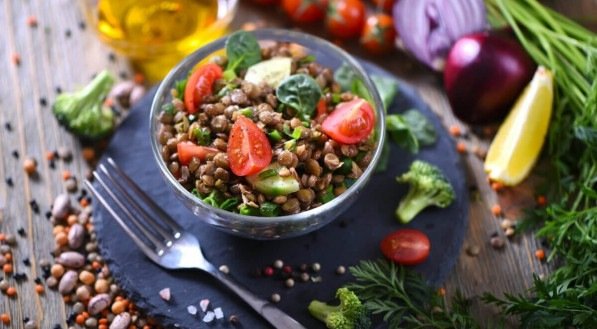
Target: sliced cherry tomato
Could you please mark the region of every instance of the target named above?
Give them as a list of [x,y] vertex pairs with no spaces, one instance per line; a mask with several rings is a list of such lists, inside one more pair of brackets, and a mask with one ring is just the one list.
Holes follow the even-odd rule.
[[377,8],[379,8],[386,12],[390,13],[392,11],[394,4],[397,1],[395,0],[373,0],[373,1]]
[[188,113],[196,113],[197,108],[205,97],[212,95],[214,82],[222,77],[222,70],[220,66],[214,63],[208,63],[196,69],[190,77],[188,78],[184,94],[184,101],[186,109]]
[[316,109],[316,118],[320,118],[324,115],[327,114],[327,104],[325,99],[323,97],[318,103]]
[[326,24],[330,33],[336,37],[343,38],[350,38],[360,35],[365,22],[365,4],[360,0],[331,0],[328,6]]
[[188,165],[191,161],[193,157],[195,157],[201,160],[205,160],[208,154],[218,153],[218,149],[204,146],[197,145],[192,142],[188,141],[182,141],[177,144],[177,149],[178,159],[181,165]]
[[269,165],[272,159],[272,149],[266,134],[250,119],[243,116],[239,116],[233,125],[230,132],[227,149],[230,168],[233,173],[238,176],[247,176],[257,173]]
[[306,23],[313,22],[321,20],[325,17],[325,11],[327,4],[327,0],[282,0],[282,8],[286,13],[294,22],[299,23]]
[[430,251],[430,241],[426,234],[418,230],[412,229],[400,229],[391,233],[384,238],[381,243],[380,246],[382,252],[385,257],[394,262],[403,265],[414,265],[419,264],[425,261],[429,255]]
[[322,131],[337,142],[344,144],[356,144],[366,139],[370,134],[373,129],[375,122],[375,115],[373,109],[369,103],[363,99],[356,98],[350,101],[337,104],[335,108],[324,120],[322,124]]
[[370,52],[374,54],[379,54],[384,53],[394,48],[395,39],[397,34],[393,24],[392,16],[382,13],[369,16],[367,20],[360,39],[361,44]]

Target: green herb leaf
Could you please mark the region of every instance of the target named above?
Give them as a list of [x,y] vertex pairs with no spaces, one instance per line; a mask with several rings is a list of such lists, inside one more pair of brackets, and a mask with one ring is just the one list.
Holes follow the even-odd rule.
[[398,85],[395,79],[383,76],[377,75],[371,75],[371,79],[376,87],[386,111],[390,106],[393,102],[397,94],[398,90]]
[[210,130],[204,127],[198,127],[194,129],[193,130],[193,136],[196,140],[198,145],[200,145],[205,146],[210,144],[211,142],[211,135]]
[[177,98],[183,101],[184,101],[184,92],[186,87],[187,81],[187,79],[183,79],[175,82],[175,87]]
[[358,79],[357,75],[350,67],[347,63],[343,63],[334,73],[334,81],[339,84],[342,90],[347,91],[351,90],[353,85],[353,80]]
[[268,217],[273,217],[278,216],[280,212],[280,208],[277,204],[270,202],[265,202],[260,205],[260,212],[261,216]]
[[241,204],[239,208],[239,213],[242,215],[255,216],[259,216],[260,214],[259,208],[252,207],[247,205],[248,204]]
[[416,136],[411,129],[409,125],[404,118],[404,117],[398,114],[391,114],[386,116],[386,130],[390,138],[397,144],[401,147],[409,151],[414,154],[418,153],[419,147],[419,142]]
[[228,63],[226,71],[235,73],[239,71],[247,68],[261,61],[261,50],[257,40],[253,34],[249,32],[240,30],[230,35],[225,45],[227,58],[228,58]]
[[335,198],[332,185],[331,185],[327,187],[323,194],[321,194],[320,198],[319,198],[321,202],[325,204],[325,203],[329,202]]
[[414,109],[406,110],[402,115],[402,117],[412,132],[415,136],[420,146],[428,146],[433,144],[436,142],[437,136],[435,128],[431,122],[419,111]]
[[271,141],[272,140],[273,142],[277,142],[281,140],[282,138],[282,136],[279,131],[274,129],[275,130],[273,130],[267,134]]
[[280,102],[289,106],[296,110],[299,118],[302,120],[309,121],[316,108],[317,104],[322,97],[322,93],[321,89],[315,80],[311,77],[305,74],[296,74],[285,78],[276,89],[276,94]]

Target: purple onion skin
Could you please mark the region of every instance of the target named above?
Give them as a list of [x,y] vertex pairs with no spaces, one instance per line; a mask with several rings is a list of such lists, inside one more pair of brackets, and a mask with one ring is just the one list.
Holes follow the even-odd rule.
[[454,42],[461,37],[468,34],[485,30],[488,25],[486,17],[486,12],[483,0],[398,0],[393,9],[394,24],[404,47],[420,61],[437,71],[441,71],[444,66],[446,56]]
[[448,54],[444,75],[444,86],[454,114],[461,120],[470,124],[487,124],[496,122],[505,117],[518,96],[531,79],[535,70],[536,66],[520,44],[514,39],[501,32],[480,32],[463,37],[456,42]]

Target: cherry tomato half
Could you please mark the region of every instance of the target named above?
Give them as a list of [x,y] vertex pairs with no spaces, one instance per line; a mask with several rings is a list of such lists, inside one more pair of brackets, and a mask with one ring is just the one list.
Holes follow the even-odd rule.
[[397,1],[395,0],[373,0],[373,1],[377,8],[379,8],[386,12],[390,13],[392,11],[394,4]]
[[327,5],[327,0],[282,0],[282,7],[285,12],[294,22],[299,23],[306,23],[313,22],[321,20],[325,17],[325,9]]
[[188,78],[184,94],[184,101],[186,109],[188,113],[196,113],[197,108],[205,97],[212,95],[214,82],[222,77],[222,70],[220,66],[214,63],[208,63],[196,69],[190,77]]
[[328,6],[326,24],[330,33],[336,37],[343,38],[350,38],[360,35],[365,21],[365,6],[361,0],[331,0]]
[[380,54],[393,49],[397,33],[393,24],[392,16],[382,13],[369,16],[365,24],[360,41],[363,46],[370,52],[374,54]]
[[337,142],[343,144],[356,144],[366,139],[370,134],[373,129],[375,122],[375,115],[373,109],[369,103],[363,99],[356,98],[350,101],[337,104],[335,108],[324,120],[322,124],[322,131]]
[[384,238],[381,243],[380,246],[382,252],[385,257],[394,262],[403,265],[414,265],[419,264],[425,261],[429,255],[430,251],[430,241],[426,234],[418,230],[412,229],[400,229],[391,233]]
[[233,125],[230,132],[227,149],[230,168],[233,173],[238,176],[245,176],[257,173],[269,165],[272,159],[272,150],[268,139],[264,132],[250,119],[243,116],[239,116]]
[[205,160],[208,154],[217,153],[218,149],[213,148],[204,146],[197,145],[192,142],[188,141],[183,141],[177,144],[177,153],[180,164],[184,165],[188,165],[191,161],[193,157],[195,157],[201,160]]

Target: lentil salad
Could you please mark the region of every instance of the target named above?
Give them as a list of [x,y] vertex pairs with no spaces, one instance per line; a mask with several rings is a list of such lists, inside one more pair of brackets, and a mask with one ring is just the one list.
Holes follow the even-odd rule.
[[[162,106],[156,133],[162,158],[171,174],[189,191],[212,206],[246,215],[271,216],[292,214],[311,209],[331,200],[345,191],[363,172],[370,162],[377,145],[372,137],[375,115],[369,102],[349,91],[344,91],[334,79],[334,72],[321,64],[295,44],[279,42],[258,44],[249,32],[236,32],[226,45],[226,56],[213,56],[209,63],[199,64],[185,81],[179,81],[171,91],[172,100]],[[247,56],[239,56],[239,45]]]

